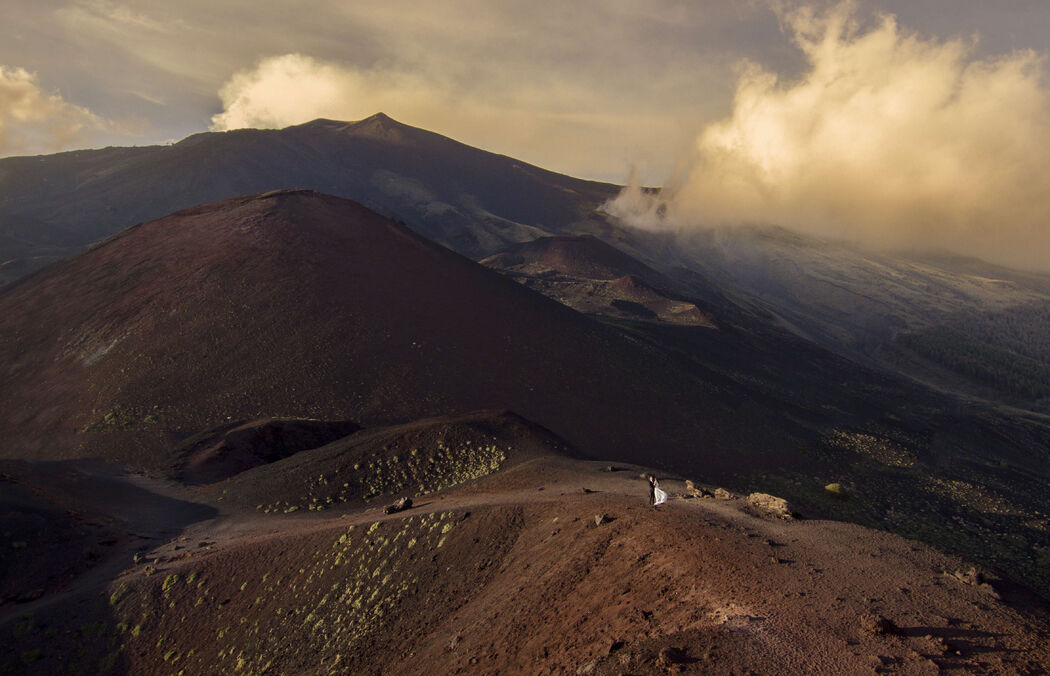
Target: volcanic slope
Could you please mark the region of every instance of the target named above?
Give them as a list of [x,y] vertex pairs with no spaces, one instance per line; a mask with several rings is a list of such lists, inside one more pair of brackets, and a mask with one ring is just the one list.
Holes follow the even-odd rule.
[[165,539],[141,541],[137,566],[129,548],[113,554],[109,581],[85,580],[59,596],[0,609],[0,667],[36,673],[367,674],[418,672],[488,674],[531,673],[847,674],[870,673],[1040,673],[1050,659],[1046,604],[973,571],[967,563],[904,539],[844,523],[771,519],[746,512],[741,499],[687,499],[682,481],[662,480],[672,499],[657,509],[647,507],[642,467],[607,467],[545,452],[457,488],[422,497],[409,511],[386,515],[373,508],[345,506],[330,511],[276,515],[228,508]]
[[319,511],[345,504],[362,505],[403,496],[417,498],[491,474],[541,455],[579,456],[577,452],[548,431],[508,411],[480,411],[468,414],[425,419],[401,425],[365,429],[318,448],[300,452],[278,461],[253,468],[211,485],[205,493],[220,494],[225,504],[252,507],[265,513],[288,513],[300,510]]
[[660,273],[592,235],[546,237],[512,246],[500,253],[480,260],[482,264],[498,270],[531,288],[582,312],[628,319],[644,319],[689,326],[716,327],[710,318],[693,302],[668,291],[680,286]]
[[352,420],[369,426],[486,408],[510,409],[547,427],[588,453],[625,459],[647,459],[658,449],[664,461],[694,457],[699,444],[712,467],[774,459],[770,456],[748,458],[748,451],[765,452],[790,438],[791,424],[707,379],[703,368],[684,368],[665,355],[496,274],[352,202],[307,191],[285,191],[198,207],[128,230],[79,255],[46,269],[0,293],[0,359],[9,369],[0,386],[3,455],[35,459],[100,456],[138,468],[169,468],[171,449],[193,434],[232,421],[274,417]]
[[423,235],[472,257],[494,253],[512,243],[563,232],[608,232],[614,229],[596,209],[616,194],[617,186],[567,177],[511,158],[471,147],[437,134],[400,123],[381,113],[355,123],[321,119],[280,130],[244,130],[196,134],[170,146],[76,151],[46,156],[0,159],[0,264],[0,283],[14,279],[41,261],[53,260],[130,226],[192,206],[275,189],[308,188],[358,201],[383,214],[401,220]]

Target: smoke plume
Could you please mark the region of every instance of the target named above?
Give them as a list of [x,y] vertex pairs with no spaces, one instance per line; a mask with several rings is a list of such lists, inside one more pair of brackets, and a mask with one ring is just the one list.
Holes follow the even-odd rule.
[[1022,50],[989,58],[975,58],[972,41],[927,38],[902,29],[893,16],[882,15],[872,27],[862,29],[852,3],[842,3],[823,13],[806,8],[784,15],[784,25],[807,61],[803,75],[785,83],[775,74],[752,64],[742,67],[730,116],[705,128],[696,140],[691,165],[659,193],[645,192],[633,181],[606,210],[639,227],[678,229],[751,223],[775,224],[818,235],[880,246],[944,249],[1029,268],[1050,269],[1050,109],[1044,55]]

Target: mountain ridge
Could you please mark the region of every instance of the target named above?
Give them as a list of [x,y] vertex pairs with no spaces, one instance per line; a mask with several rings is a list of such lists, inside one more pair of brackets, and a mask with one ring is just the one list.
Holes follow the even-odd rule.
[[[352,123],[319,120],[278,130],[247,129],[195,134],[172,145],[80,151],[44,156],[0,159],[0,235],[8,234],[7,245],[0,236],[0,262],[66,255],[126,227],[200,204],[276,189],[308,188],[359,201],[387,216],[403,221],[423,235],[469,255],[494,252],[509,243],[580,227],[594,231],[611,228],[595,209],[617,192],[615,186],[563,176],[505,156],[477,149],[440,135],[400,123],[382,114]],[[49,245],[39,234],[43,225],[59,242]],[[15,277],[15,267],[11,267],[7,282]]]

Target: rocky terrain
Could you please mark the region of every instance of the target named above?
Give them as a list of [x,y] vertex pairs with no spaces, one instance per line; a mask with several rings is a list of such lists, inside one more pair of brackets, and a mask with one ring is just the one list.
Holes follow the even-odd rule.
[[[481,416],[503,438],[490,440],[508,461],[473,479],[440,472],[451,484],[435,492],[417,493],[412,509],[387,516],[378,508],[400,493],[391,491],[370,503],[341,503],[322,510],[268,512],[229,504],[222,493],[203,491],[67,464],[64,483],[79,487],[78,512],[106,525],[112,539],[81,575],[46,588],[38,598],[0,605],[0,630],[6,634],[0,667],[14,673],[409,673],[423,665],[442,673],[787,673],[1041,673],[1050,658],[1046,603],[966,563],[913,541],[843,523],[798,519],[756,510],[746,499],[712,486],[660,477],[672,498],[658,509],[647,506],[643,468],[576,460],[550,448],[550,437],[517,422],[504,429],[500,417]],[[63,506],[73,500],[33,467],[6,473],[7,481]],[[396,435],[435,452],[441,439],[451,442],[457,433],[429,425]],[[142,530],[142,516],[119,511],[121,503],[146,512],[165,504],[169,528]],[[125,486],[126,500],[106,500],[103,486]],[[15,556],[36,557],[42,544],[32,537]],[[69,547],[52,551],[51,560],[76,560],[81,554]]]
[[480,264],[496,269],[531,288],[580,312],[622,319],[640,319],[679,325],[715,328],[715,323],[693,302],[668,290],[680,286],[648,266],[590,235],[574,237],[548,237],[513,246],[496,255],[481,259]]

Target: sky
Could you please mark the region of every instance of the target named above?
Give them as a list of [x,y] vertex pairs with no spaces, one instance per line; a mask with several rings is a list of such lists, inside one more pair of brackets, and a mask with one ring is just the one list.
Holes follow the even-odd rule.
[[699,0],[680,2],[668,0],[481,0],[352,2],[348,0],[179,0],[0,0],[0,156],[47,153],[76,148],[173,142],[195,132],[296,124],[320,117],[354,120],[378,113],[570,175],[624,183],[632,173],[638,183],[666,187],[659,198],[629,189],[611,209],[638,226],[675,229],[741,223],[774,223],[817,234],[891,246],[943,246],[1030,268],[1050,265],[1050,128],[1050,5],[1043,0]]

